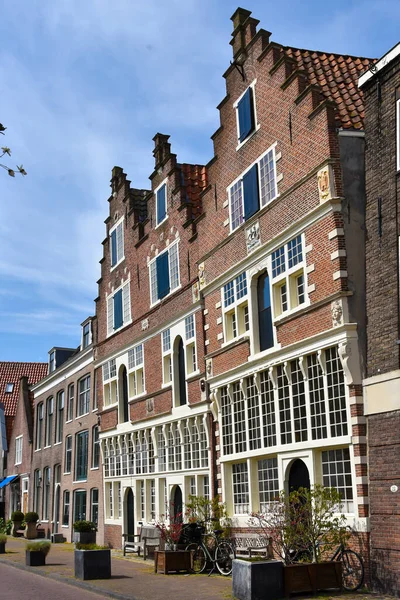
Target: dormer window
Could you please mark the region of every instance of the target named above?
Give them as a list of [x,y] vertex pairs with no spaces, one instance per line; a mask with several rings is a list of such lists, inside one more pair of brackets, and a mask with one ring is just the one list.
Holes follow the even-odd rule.
[[82,333],[82,349],[86,348],[90,345],[91,341],[90,322],[83,324]]
[[257,120],[255,98],[255,89],[256,79],[250,85],[234,104],[233,106],[236,111],[237,129],[238,145],[236,149],[239,149],[252,134],[258,129]]
[[5,392],[8,393],[12,393],[14,389],[14,383],[7,383],[6,386]]
[[167,185],[165,181],[155,190],[156,200],[156,222],[157,226],[163,222],[167,217]]
[[124,258],[124,242],[123,221],[122,217],[111,230],[110,228],[111,252],[111,268],[113,268],[119,264]]
[[51,351],[49,357],[49,373],[52,373],[55,369],[56,366],[55,361],[55,351]]

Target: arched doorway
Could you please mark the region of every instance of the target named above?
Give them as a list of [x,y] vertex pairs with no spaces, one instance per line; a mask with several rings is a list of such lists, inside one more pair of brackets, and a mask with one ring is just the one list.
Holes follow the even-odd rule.
[[127,368],[123,365],[120,369],[119,376],[119,380],[120,402],[120,422],[127,422],[129,419],[128,391]]
[[129,488],[126,495],[126,509],[127,529],[127,534],[132,535],[135,533],[134,528],[134,498],[133,493],[131,488]]
[[290,465],[289,480],[288,484],[289,486],[289,492],[295,491],[299,489],[300,487],[310,489],[310,483],[309,472],[307,467],[303,460],[297,459]]
[[183,508],[182,490],[181,490],[180,486],[176,485],[174,489],[172,497],[172,503],[171,510],[172,516],[175,522],[179,522],[183,520],[182,514]]

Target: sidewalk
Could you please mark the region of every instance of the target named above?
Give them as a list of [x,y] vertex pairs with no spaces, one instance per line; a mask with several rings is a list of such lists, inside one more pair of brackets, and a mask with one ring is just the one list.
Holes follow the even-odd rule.
[[[50,578],[57,580],[110,597],[125,600],[232,600],[232,578],[214,574],[210,576],[187,574],[167,575],[154,573],[154,563],[151,559],[146,561],[131,554],[124,558],[121,551],[112,550],[112,579],[93,580],[89,582],[74,579],[74,545],[69,543],[59,544],[53,544],[46,560],[47,564],[43,567],[25,567],[25,540],[21,538],[15,538],[9,537],[6,547],[6,554],[0,555],[0,562]],[[387,596],[359,592],[355,594],[345,594],[334,596],[323,594],[317,597],[332,600],[394,600]],[[300,600],[308,600],[306,596],[302,595]],[[18,586],[18,577],[16,577],[16,586]],[[312,596],[313,600],[317,598]]]

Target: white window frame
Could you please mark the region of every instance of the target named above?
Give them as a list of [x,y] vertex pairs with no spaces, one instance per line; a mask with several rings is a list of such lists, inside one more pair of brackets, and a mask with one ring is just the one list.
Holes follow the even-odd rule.
[[[296,235],[279,246],[270,254],[270,267],[269,271],[270,277],[272,314],[274,323],[293,314],[303,308],[310,305],[310,300],[307,291],[308,282],[307,281],[307,259],[305,249],[305,234],[301,233]],[[288,244],[300,235],[301,239],[302,261],[289,268],[288,249]],[[284,247],[284,258],[285,270],[274,277],[273,272],[272,259],[273,253]],[[294,298],[298,291],[296,280],[301,274],[303,277],[303,286],[304,302],[300,303]],[[283,311],[282,304],[282,296],[281,289],[286,284],[286,296],[287,308]]]
[[[173,377],[172,356],[171,333],[171,329],[169,328],[161,332],[161,339],[162,361],[162,386],[164,387],[172,385]],[[164,341],[164,333],[168,332],[169,339],[169,343],[168,347],[165,346]]]
[[[150,308],[158,304],[163,300],[164,300],[181,288],[179,254],[179,245],[180,239],[177,239],[162,252],[161,252],[148,263],[149,273],[150,299]],[[156,263],[157,258],[168,251],[168,264],[170,287],[170,292],[160,300],[158,297]],[[171,264],[170,255],[171,249],[176,246],[177,250],[177,284],[173,289],[171,286]]]
[[[225,283],[221,288],[221,303],[223,319],[223,325],[224,341],[223,346],[237,340],[250,335],[250,294],[249,277],[247,271],[243,271]],[[247,290],[246,294],[239,298],[237,296],[237,286],[236,279],[245,273],[246,278],[246,284]],[[234,297],[234,301],[225,307],[225,296],[224,291],[225,287],[231,283],[233,283]],[[233,336],[233,329],[231,336],[229,330],[228,317],[234,312],[235,317],[237,334]],[[245,305],[247,305],[247,309],[248,329],[245,328],[245,319],[244,315]],[[239,327],[242,316],[239,312],[243,309],[243,328]],[[243,331],[239,332],[240,328]]]
[[[237,151],[250,139],[251,139],[256,132],[260,129],[260,123],[258,123],[256,98],[255,87],[258,79],[254,79],[250,84],[244,91],[237,99],[233,104],[233,107],[235,111],[236,121],[237,135],[237,139],[238,143],[235,149]],[[240,132],[238,110],[238,105],[240,101],[243,97],[249,88],[252,88],[252,94],[254,117],[254,130],[240,143]]]
[[[86,374],[78,380],[77,385],[78,388],[77,393],[77,404],[76,419],[80,418],[85,415],[89,414],[90,410],[90,397],[92,389],[91,390],[92,383],[90,374]],[[86,412],[80,412],[81,406],[81,395],[82,397],[82,408],[86,403],[88,409]],[[86,381],[85,389],[81,392],[81,382]],[[86,394],[90,395],[87,402],[86,401]],[[86,384],[88,380],[88,385]]]
[[[146,393],[145,378],[144,353],[144,343],[139,343],[128,351],[128,367],[127,371],[128,375],[128,398],[131,399],[138,397]],[[141,385],[137,384],[141,377]]]
[[[197,350],[196,337],[196,321],[195,312],[185,317],[185,335],[184,339],[185,353],[185,363],[186,379],[196,375],[199,371]],[[193,331],[191,336],[187,338],[187,324],[189,319],[193,319]],[[193,351],[194,353],[194,364],[193,364]]]
[[[121,330],[132,322],[130,287],[130,278],[124,282],[109,295],[106,297],[107,317],[107,337],[108,337]],[[121,327],[114,329],[114,297],[122,288],[122,309],[123,321]]]
[[[117,256],[117,260],[115,265],[110,267],[110,272],[114,270],[125,258],[124,251],[124,215],[109,229],[110,259],[110,266],[112,262],[112,249],[111,236],[114,230],[117,230],[116,237]],[[122,256],[119,256],[118,249],[118,229],[120,226],[121,237],[122,243],[121,241],[122,247]]]
[[[168,212],[167,208],[168,202],[167,203],[168,183],[168,178],[165,178],[157,187],[154,191],[155,203],[156,220],[156,224],[155,229],[156,229],[168,219]],[[158,208],[157,195],[159,191],[164,185],[166,186],[165,193],[165,212],[166,214],[163,220],[159,222],[158,219]]]
[[23,435],[21,435],[15,438],[15,465],[18,465],[22,463],[22,459],[23,441]]
[[[92,340],[92,334],[91,321],[86,321],[82,326],[82,340],[81,345],[83,351],[85,349],[91,344]],[[88,333],[88,343],[84,346],[85,336],[85,328],[87,327],[89,328]]]
[[[254,166],[256,164],[258,165],[257,172],[258,178],[259,200],[260,208],[250,219],[255,217],[261,211],[272,202],[276,200],[279,196],[277,177],[276,156],[276,150],[277,142],[275,142],[264,152],[236,178],[226,188],[229,211],[229,216],[230,232],[231,234],[245,224],[244,215],[244,209],[243,178]],[[272,151],[273,155],[275,189],[275,195],[268,201],[262,204],[261,199],[261,188],[260,163],[265,156]],[[241,207],[243,218],[243,222],[238,224],[233,230],[232,225],[232,217],[231,194],[231,189],[239,182],[241,182]]]
[[103,364],[102,368],[103,378],[103,393],[104,407],[108,407],[118,405],[118,389],[116,360],[112,359]]

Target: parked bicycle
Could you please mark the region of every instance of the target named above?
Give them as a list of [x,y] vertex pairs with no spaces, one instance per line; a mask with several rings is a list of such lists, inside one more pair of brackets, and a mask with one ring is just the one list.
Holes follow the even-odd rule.
[[202,573],[206,568],[208,562],[213,565],[210,571],[209,576],[217,568],[222,575],[227,576],[231,574],[232,570],[232,562],[235,557],[235,552],[234,548],[230,542],[219,538],[224,531],[218,528],[211,533],[206,533],[206,529],[204,525],[200,524],[192,524],[195,526],[189,526],[190,536],[193,541],[186,546],[187,550],[192,552],[192,571],[195,573]]

